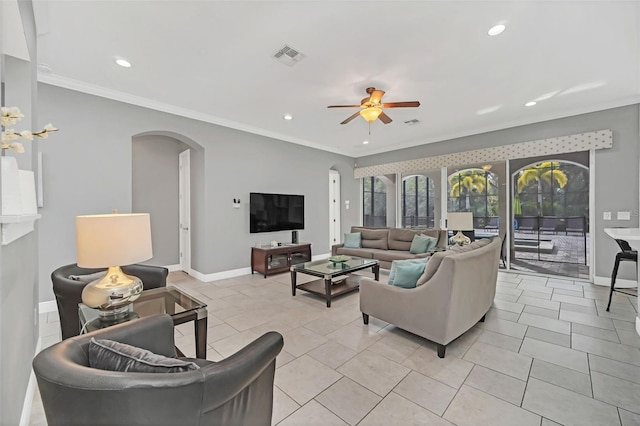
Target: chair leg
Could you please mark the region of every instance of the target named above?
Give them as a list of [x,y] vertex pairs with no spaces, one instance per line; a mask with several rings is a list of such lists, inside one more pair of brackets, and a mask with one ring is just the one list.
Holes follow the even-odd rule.
[[609,299],[606,311],[610,311],[610,305],[612,300],[612,296],[614,291],[614,287],[620,262],[620,259],[617,255],[616,258],[613,271],[612,273],[611,282]]
[[445,357],[446,345],[437,344],[437,354],[439,358],[443,358]]
[[369,315],[364,313],[362,313],[363,318],[363,322],[365,325],[369,323]]
[[486,317],[486,313],[479,321],[480,322],[485,322]]

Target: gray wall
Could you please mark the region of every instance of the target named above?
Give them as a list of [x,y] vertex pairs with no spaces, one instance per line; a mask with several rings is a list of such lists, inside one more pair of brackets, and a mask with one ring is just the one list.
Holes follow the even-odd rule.
[[[192,235],[192,269],[205,274],[250,267],[250,247],[259,242],[290,241],[290,232],[249,234],[249,192],[273,192],[305,195],[305,229],[300,232],[300,241],[311,242],[313,255],[331,252],[328,242],[328,208],[329,170],[333,168],[342,175],[341,190],[343,199],[358,200],[359,183],[353,179],[353,158],[343,156],[123,103],[40,83],[38,103],[41,116],[56,124],[61,132],[39,145],[43,154],[44,206],[42,210],[39,277],[41,301],[54,300],[49,275],[56,267],[75,262],[75,215],[111,212],[115,207],[121,212],[132,211],[132,137],[152,133],[169,134],[193,148],[191,167]],[[341,202],[343,233],[359,219],[359,208],[345,209]],[[242,199],[241,209],[232,208],[232,198]]]
[[153,258],[146,263],[157,265],[174,265],[179,263],[179,164],[178,155],[190,147],[184,143],[171,137],[154,135],[132,137],[132,211],[140,213],[150,213],[153,250]]
[[[595,159],[596,176],[595,183],[595,223],[591,223],[591,231],[595,236],[595,276],[606,277],[610,275],[618,248],[614,241],[602,232],[605,227],[638,227],[639,185],[639,120],[640,106],[636,105],[617,108],[522,126],[398,150],[381,154],[358,158],[357,163],[359,167],[381,164],[516,143],[611,128],[613,132],[613,148],[596,150]],[[603,211],[632,211],[631,221],[619,221],[615,219],[611,221],[603,221]],[[619,274],[621,278],[636,279],[631,267]]]
[[[37,248],[38,236],[36,231],[0,248],[0,361],[0,424],[5,425],[19,424],[31,370],[31,360],[35,352],[38,336],[38,292],[37,279],[38,253]],[[18,2],[32,63],[8,57],[2,57],[0,69],[0,80],[5,81],[3,97],[7,106],[19,106],[26,117],[15,127],[21,130],[37,128],[36,113],[33,100],[35,95],[35,68],[36,64],[35,31],[33,13],[30,2]],[[7,154],[17,156],[20,169],[31,170],[37,148],[36,143],[25,141],[25,154]]]

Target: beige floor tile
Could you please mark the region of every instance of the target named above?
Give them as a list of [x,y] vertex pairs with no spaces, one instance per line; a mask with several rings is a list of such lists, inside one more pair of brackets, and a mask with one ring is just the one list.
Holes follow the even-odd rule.
[[559,312],[560,311],[556,310],[548,309],[530,305],[526,305],[523,311],[523,313],[531,314],[558,320]]
[[319,403],[313,400],[309,401],[309,402],[279,423],[277,424],[280,426],[299,426],[303,425],[308,426],[345,426],[348,424],[345,422]]
[[573,304],[581,306],[590,307],[594,307],[594,301],[590,299],[585,299],[581,297],[571,296],[566,295],[554,294],[551,300],[560,302],[565,303]]
[[465,384],[499,398],[520,407],[524,393],[526,382],[484,367],[476,364],[465,381]]
[[367,348],[374,343],[382,338],[382,336],[373,331],[371,331],[367,328],[362,328],[351,324],[347,324],[339,329],[325,336],[326,337],[341,344],[359,352]]
[[640,351],[638,348],[615,343],[576,334],[572,334],[572,347],[575,349],[597,355],[635,365],[640,367]]
[[571,345],[571,336],[566,334],[560,333],[555,332],[531,326],[529,326],[526,333],[525,337],[527,337],[538,340],[569,348]]
[[[551,297],[553,293],[551,292],[543,293],[531,290],[523,290],[522,296],[529,298],[543,299],[549,301],[550,301]],[[525,303],[524,299],[521,303]]]
[[548,300],[549,299],[544,299],[537,297],[533,297],[527,296],[523,294],[520,298],[518,302],[529,306],[533,306],[546,309],[558,311],[560,308],[560,302]]
[[591,376],[593,387],[593,397],[599,400],[622,408],[640,415],[640,384],[614,377],[594,371],[592,371]]
[[331,368],[336,369],[343,364],[355,356],[357,352],[338,343],[333,341],[329,341],[324,344],[308,352],[307,354],[317,360],[330,367]]
[[305,404],[314,397],[334,383],[343,376],[339,373],[307,355],[303,356],[292,361],[276,370],[275,379],[275,385],[279,387],[285,393],[299,404]]
[[278,423],[300,408],[300,405],[298,404],[281,390],[276,386],[274,386],[273,403],[272,424],[276,424]]
[[259,337],[261,337],[250,330],[240,333],[236,334],[218,341],[211,343],[212,347],[223,356],[227,357],[235,353],[239,350],[247,345]]
[[409,373],[410,369],[373,352],[367,350],[362,352],[338,368],[337,371],[381,396],[385,396],[390,391]]
[[594,327],[610,330],[615,330],[615,328],[612,320],[608,318],[604,318],[588,314],[581,313],[568,311],[560,311],[560,319],[562,320]]
[[621,343],[619,339],[618,334],[615,330],[609,330],[597,327],[593,327],[591,326],[578,323],[572,323],[572,333],[574,333],[605,340],[616,343]]
[[602,357],[592,354],[588,354],[589,361],[589,365],[592,372],[595,371],[625,380],[640,384],[640,367],[607,358]]
[[494,308],[503,310],[516,313],[521,313],[524,307],[523,304],[498,299],[494,299],[493,306]]
[[463,385],[443,416],[446,419],[459,426],[474,425],[511,426],[515,425],[522,426],[539,426],[541,422],[541,417],[502,400],[473,388],[469,386]]
[[522,407],[549,419],[564,425],[619,425],[619,418],[616,408],[608,404],[534,378],[530,378],[526,389]]
[[640,425],[640,415],[635,413],[630,412],[626,410],[620,408],[618,409],[622,425],[623,426],[636,426]]
[[401,363],[419,348],[412,344],[404,344],[396,339],[392,339],[387,337],[379,340],[367,348],[369,350],[398,363]]
[[526,380],[528,376],[532,360],[530,357],[480,342],[476,342],[464,356],[464,360],[478,364],[521,380]]
[[519,313],[509,312],[510,311],[505,311],[498,309],[492,307],[486,314],[486,320],[492,320],[499,319],[514,322],[516,322],[519,317]]
[[285,332],[283,333],[284,341],[284,349],[286,350],[294,356],[298,357],[319,346],[327,342],[326,338],[313,332],[303,327],[299,327]]
[[592,397],[592,390],[590,375],[583,373],[538,359],[534,359],[531,371],[530,376],[546,382],[587,396]]
[[539,328],[544,329],[555,332],[569,335],[571,332],[571,326],[570,322],[564,321],[527,313],[522,313],[518,321],[519,323],[532,326]]
[[284,350],[282,350],[278,355],[276,359],[276,368],[278,368],[290,362],[297,358]]
[[[208,327],[207,332],[207,343],[211,344],[214,342],[221,340],[239,333],[239,331],[235,329],[226,323],[223,323],[212,327]],[[188,336],[193,334],[193,331],[187,332],[182,335]]]
[[487,318],[484,324],[484,329],[492,331],[521,339],[523,338],[526,332],[527,325],[521,324],[514,322],[506,320],[494,318]]
[[320,318],[304,324],[304,327],[310,330],[319,335],[324,336],[339,329],[344,325],[336,322],[330,319]]
[[522,340],[517,338],[498,333],[488,330],[484,330],[479,336],[477,341],[508,350],[518,353]]
[[403,365],[457,389],[460,387],[473,367],[473,363],[454,357],[439,358],[436,353],[435,346],[432,348],[421,348],[415,352],[403,362]]
[[526,336],[520,350],[521,354],[525,355],[584,373],[588,373],[589,371],[586,353],[580,351],[533,339]]
[[363,419],[359,426],[390,426],[394,425],[411,426],[421,426],[425,425],[436,426],[453,426],[451,423],[395,393],[391,392]]
[[351,425],[355,425],[381,401],[382,397],[369,390],[346,377],[343,377],[320,394],[314,399]]
[[412,371],[394,388],[394,392],[440,416],[442,415],[457,392],[457,389],[453,388],[419,373]]

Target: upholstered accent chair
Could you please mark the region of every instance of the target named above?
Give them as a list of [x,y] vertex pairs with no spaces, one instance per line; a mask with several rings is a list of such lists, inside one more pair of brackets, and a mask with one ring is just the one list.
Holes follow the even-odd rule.
[[[63,340],[80,334],[79,318],[78,313],[78,305],[81,301],[82,290],[93,279],[85,280],[75,280],[70,278],[70,276],[78,276],[91,275],[107,269],[103,268],[91,269],[78,267],[76,263],[57,268],[51,275],[52,282],[57,304]],[[135,276],[142,280],[144,289],[150,289],[162,287],[166,287],[166,280],[169,272],[167,268],[149,265],[133,264],[134,265],[123,266],[122,270],[127,274]]]
[[248,425],[267,426],[271,424],[273,401],[273,386],[276,358],[283,346],[283,338],[278,332],[268,332],[224,360],[216,362],[199,359],[186,359],[199,365],[198,369],[182,372],[122,372],[91,368],[89,362],[89,347],[91,338],[106,339],[134,346],[167,357],[175,358],[174,337],[174,325],[171,317],[165,314],[143,318],[67,339],[45,349],[34,358],[33,365],[48,425]]

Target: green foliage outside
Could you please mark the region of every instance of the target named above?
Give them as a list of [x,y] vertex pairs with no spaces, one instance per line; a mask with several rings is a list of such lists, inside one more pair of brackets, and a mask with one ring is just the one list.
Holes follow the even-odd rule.
[[496,174],[492,172],[479,169],[468,169],[452,174],[448,180],[448,211],[453,212],[469,211],[473,212],[474,218],[480,218],[497,217],[499,213],[498,186],[498,178]]

